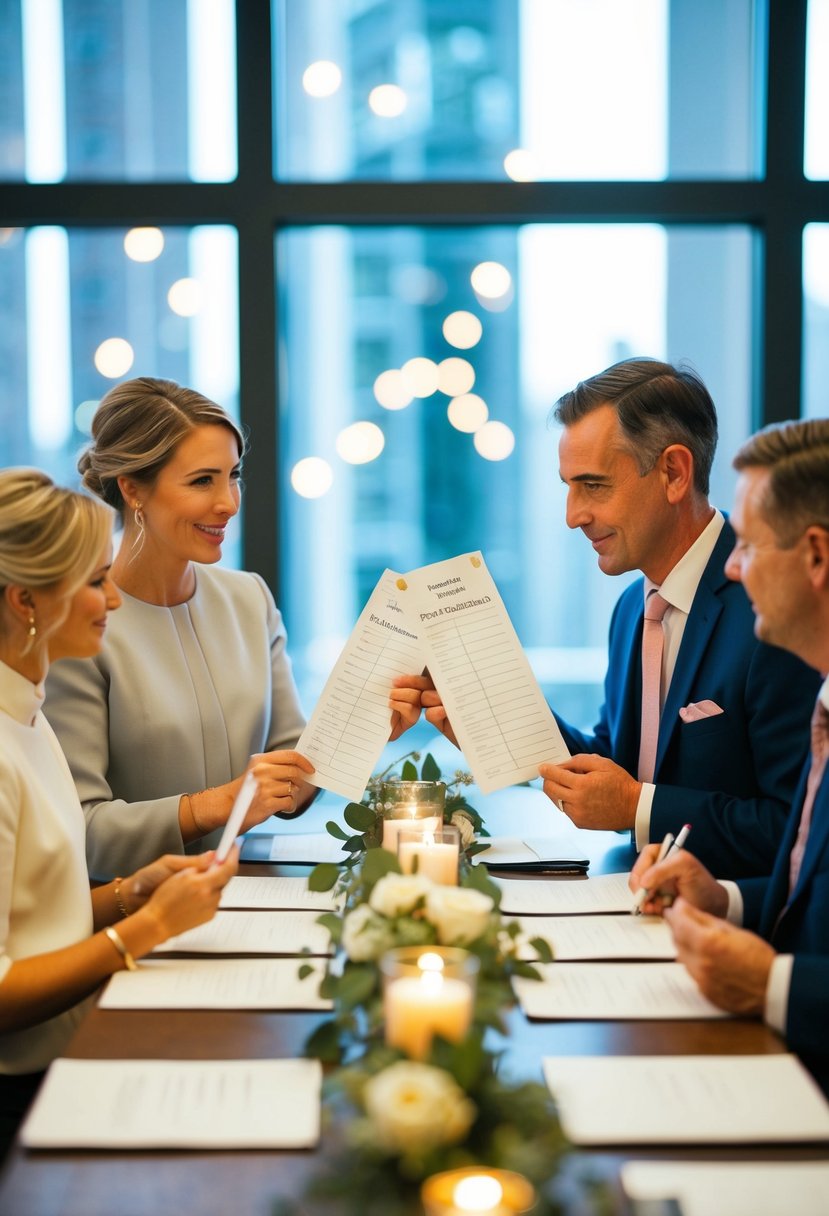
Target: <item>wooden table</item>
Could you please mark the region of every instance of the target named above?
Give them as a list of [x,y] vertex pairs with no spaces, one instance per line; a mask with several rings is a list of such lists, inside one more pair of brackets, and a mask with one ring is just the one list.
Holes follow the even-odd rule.
[[[307,1178],[318,1169],[326,1151],[325,1140],[316,1152],[28,1152],[15,1147],[0,1182],[0,1213],[5,1216],[161,1216],[174,1212],[210,1216],[269,1216],[275,1197],[300,1193]],[[165,1058],[176,1059],[275,1058],[300,1055],[305,1038],[322,1014],[198,1011],[105,1011],[94,1009],[81,1026],[67,1054],[82,1058]],[[544,1055],[694,1054],[767,1054],[785,1050],[780,1038],[755,1021],[531,1023],[516,1009],[510,1017],[510,1035],[505,1063],[514,1075],[539,1078],[539,1059]],[[518,819],[537,836],[550,806],[536,790],[520,790],[485,810],[487,822],[499,833]],[[826,1149],[630,1152],[624,1156],[783,1160],[826,1158]],[[627,867],[631,856],[627,841],[613,833],[582,833],[584,845],[592,859],[591,872],[610,872]],[[614,1178],[622,1157],[614,1153],[583,1153],[601,1174]],[[301,823],[303,832],[317,829],[331,811],[316,807]],[[264,867],[245,867],[245,873],[268,872]]]

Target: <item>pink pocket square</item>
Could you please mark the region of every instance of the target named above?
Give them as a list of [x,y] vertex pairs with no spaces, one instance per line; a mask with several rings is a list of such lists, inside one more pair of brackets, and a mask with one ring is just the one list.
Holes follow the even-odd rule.
[[686,707],[680,708],[679,713],[682,720],[687,723],[693,722],[723,713],[723,709],[714,702],[710,700],[703,700],[696,703],[691,703]]

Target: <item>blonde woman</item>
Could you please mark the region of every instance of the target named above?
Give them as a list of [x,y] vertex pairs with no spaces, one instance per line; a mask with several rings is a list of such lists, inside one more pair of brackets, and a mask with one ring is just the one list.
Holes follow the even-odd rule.
[[111,512],[92,499],[58,487],[37,470],[0,470],[0,1095],[0,1153],[5,1148],[44,1068],[63,1050],[91,995],[111,975],[171,936],[211,919],[223,887],[238,865],[235,849],[223,865],[211,865],[211,855],[198,858],[165,857],[133,874],[90,891],[85,861],[84,818],[65,758],[41,710],[44,680],[51,660],[92,656],[101,649],[108,613],[119,607],[120,597],[110,578]]
[[[86,486],[123,514],[124,531],[111,573],[125,601],[96,659],[62,664],[48,680],[46,712],[66,752],[87,819],[88,862],[93,876],[107,878],[163,852],[198,851],[215,843],[247,769],[254,770],[259,786],[245,825],[246,829],[273,815],[291,816],[307,807],[318,790],[306,781],[313,764],[294,749],[304,723],[288,657],[282,618],[264,581],[258,575],[219,567],[226,527],[239,508],[244,437],[223,409],[199,393],[169,381],[139,377],[116,386],[102,400],[92,422],[93,442],[78,464]],[[406,688],[392,707],[392,738],[418,719],[417,694]]]

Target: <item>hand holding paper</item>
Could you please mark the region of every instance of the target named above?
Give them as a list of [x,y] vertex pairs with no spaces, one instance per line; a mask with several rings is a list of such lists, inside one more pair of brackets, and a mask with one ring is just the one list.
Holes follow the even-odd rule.
[[224,862],[234,841],[240,832],[248,810],[255,796],[257,788],[257,781],[252,772],[248,771],[245,776],[230,813],[215,853],[215,863],[220,864]]

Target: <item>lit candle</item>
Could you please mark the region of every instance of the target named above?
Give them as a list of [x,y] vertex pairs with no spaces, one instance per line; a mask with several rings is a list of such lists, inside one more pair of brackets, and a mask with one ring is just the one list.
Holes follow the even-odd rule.
[[471,1212],[483,1216],[513,1216],[525,1212],[533,1206],[536,1198],[534,1188],[523,1176],[512,1171],[467,1167],[435,1175],[426,1180],[421,1189],[421,1196],[426,1216],[462,1216]]
[[444,959],[438,951],[420,951],[415,964],[406,964],[397,968],[395,956],[409,951],[392,951],[384,957],[384,971],[393,978],[387,978],[384,995],[385,1033],[387,1045],[398,1048],[414,1059],[423,1060],[429,1054],[433,1037],[437,1035],[453,1043],[463,1039],[471,1023],[473,1010],[473,988],[471,980],[479,962],[459,949],[451,953],[460,959],[468,973],[466,977],[445,973],[456,968],[445,968]]
[[458,828],[448,826],[441,829],[422,832],[412,832],[407,829],[401,829],[398,834],[398,857],[403,874],[419,873],[442,885],[457,885],[460,841]]
[[416,804],[405,806],[395,807],[395,818],[384,818],[383,825],[382,847],[397,853],[399,834],[404,831],[424,831],[435,832],[441,823],[440,817],[434,816],[423,818],[417,817],[423,809]]

